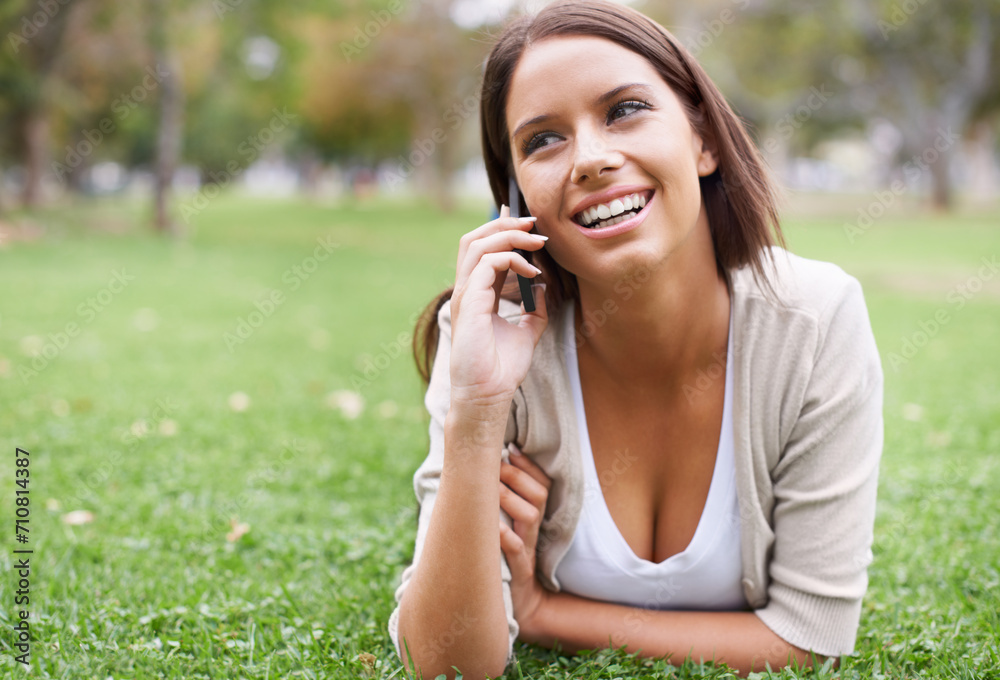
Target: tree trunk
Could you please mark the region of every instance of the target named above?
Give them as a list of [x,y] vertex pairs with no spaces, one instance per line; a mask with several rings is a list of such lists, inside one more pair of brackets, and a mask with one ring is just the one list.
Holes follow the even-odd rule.
[[996,137],[990,124],[986,120],[981,120],[972,126],[972,130],[964,150],[968,176],[968,192],[976,199],[984,202],[993,201],[1000,191],[1000,183],[993,151],[996,146]]
[[0,167],[0,219],[7,213],[7,206],[5,188],[4,170],[1,164]]
[[168,26],[169,12],[166,0],[154,0],[150,5],[151,14],[150,39],[157,62],[166,72],[159,84],[159,122],[157,130],[154,187],[154,201],[155,207],[154,226],[157,231],[177,236],[180,228],[172,218],[169,205],[172,186],[181,151],[184,107],[184,97],[182,88],[180,62],[175,55]]
[[160,84],[160,116],[157,134],[155,176],[154,184],[155,220],[154,224],[157,231],[177,235],[178,229],[176,222],[172,218],[169,204],[172,186],[181,151],[183,118],[183,94],[180,81],[179,61],[165,51],[160,54],[169,71]]
[[950,210],[953,200],[953,193],[949,173],[949,153],[945,151],[935,163],[930,164],[930,169],[932,185],[931,198],[931,205],[935,210],[944,212]]
[[44,107],[34,107],[27,111],[24,123],[25,174],[22,198],[24,208],[36,208],[41,203],[42,181],[45,163],[48,157],[50,130],[48,117]]

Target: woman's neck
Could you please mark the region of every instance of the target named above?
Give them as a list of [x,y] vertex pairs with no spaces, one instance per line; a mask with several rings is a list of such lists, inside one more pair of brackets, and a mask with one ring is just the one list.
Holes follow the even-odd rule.
[[589,365],[601,367],[602,372],[638,387],[648,385],[651,389],[672,391],[681,387],[720,359],[726,353],[730,315],[730,296],[726,282],[717,271],[711,237],[706,224],[704,230],[698,230],[689,243],[658,264],[637,267],[629,276],[607,284],[595,285],[589,281],[579,281],[580,297],[575,309],[578,352],[587,358]]

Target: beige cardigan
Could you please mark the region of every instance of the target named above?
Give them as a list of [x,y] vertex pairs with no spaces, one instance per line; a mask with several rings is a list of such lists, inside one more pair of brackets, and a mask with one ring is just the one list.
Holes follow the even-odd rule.
[[[775,248],[775,269],[769,277],[781,302],[767,296],[748,268],[732,272],[732,295],[734,392],[733,399],[734,447],[742,547],[743,591],[750,606],[765,624],[786,642],[821,655],[839,656],[853,651],[872,552],[878,469],[883,442],[881,365],[859,283],[833,264],[807,260]],[[577,421],[564,360],[564,329],[556,310],[537,346],[527,376],[513,399],[506,437],[537,462],[553,481],[537,551],[537,575],[546,588],[560,590],[554,571],[569,547],[582,506],[584,487]],[[440,339],[425,402],[430,415],[430,453],[413,478],[420,511],[413,563],[405,569],[395,596],[398,603],[418,563],[437,491],[443,459],[443,424],[449,407],[451,323],[449,302],[439,311]],[[512,612],[508,567],[501,553],[504,598],[509,624],[509,661],[519,628]],[[502,299],[500,315],[515,323],[521,311],[518,304]],[[398,653],[398,605],[387,624]]]

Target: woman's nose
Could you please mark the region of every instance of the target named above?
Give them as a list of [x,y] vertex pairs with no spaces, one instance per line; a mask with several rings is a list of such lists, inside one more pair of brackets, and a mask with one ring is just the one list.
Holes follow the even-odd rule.
[[607,171],[620,168],[624,160],[623,154],[610,146],[605,136],[594,132],[584,132],[576,136],[571,178],[574,183],[579,183],[599,177]]

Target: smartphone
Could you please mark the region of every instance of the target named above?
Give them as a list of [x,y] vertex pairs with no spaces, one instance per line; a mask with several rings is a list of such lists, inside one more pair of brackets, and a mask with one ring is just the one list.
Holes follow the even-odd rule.
[[[508,196],[510,211],[510,216],[516,218],[529,216],[527,215],[521,215],[521,195],[515,178],[511,175],[508,186],[509,192]],[[535,312],[535,307],[532,291],[532,280],[519,274],[517,275],[522,301],[526,312]],[[532,262],[532,252],[519,249],[514,250],[521,255],[531,264]]]

